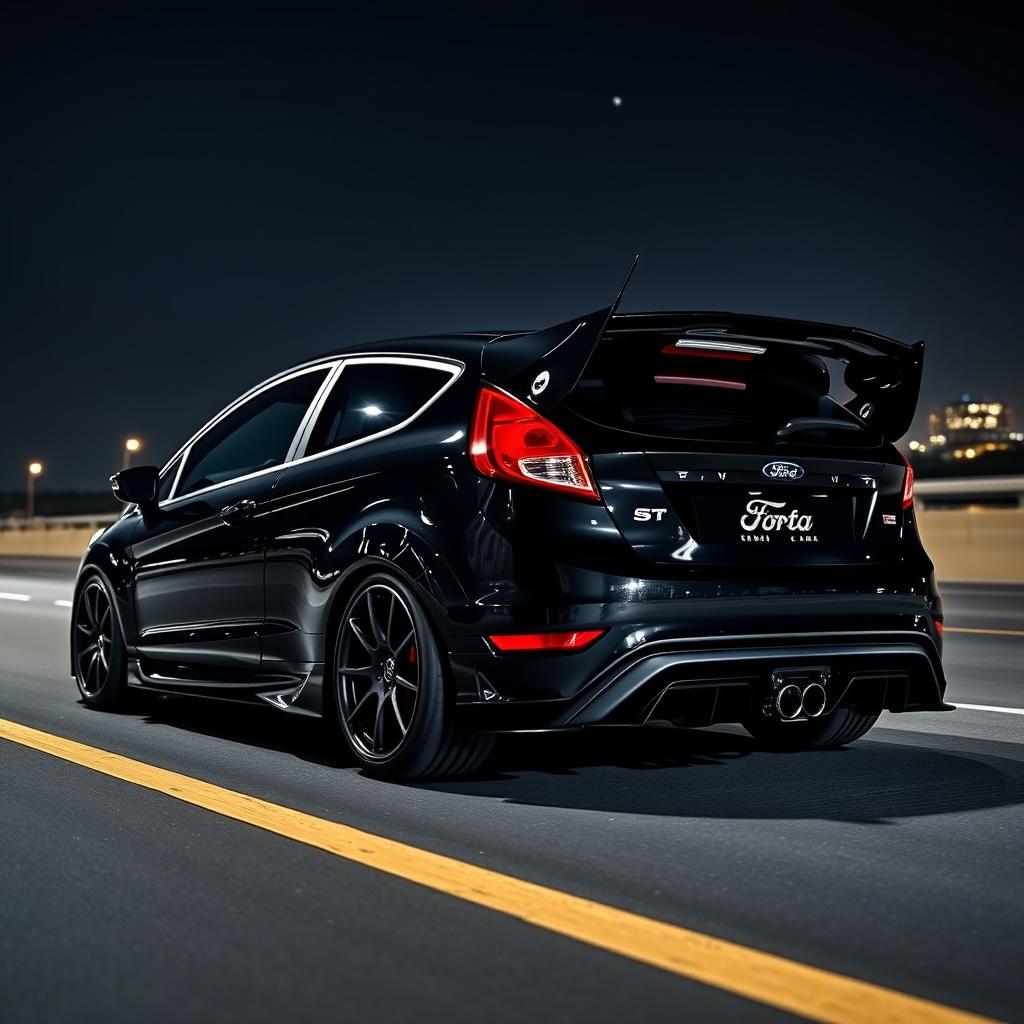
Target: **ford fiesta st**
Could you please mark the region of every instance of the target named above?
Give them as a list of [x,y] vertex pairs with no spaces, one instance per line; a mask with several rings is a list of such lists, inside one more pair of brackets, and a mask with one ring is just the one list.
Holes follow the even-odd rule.
[[740,723],[766,747],[800,750],[845,745],[866,733],[882,711],[944,710],[941,602],[915,525],[912,470],[894,446],[915,413],[924,349],[858,329],[732,313],[616,313],[617,304],[541,331],[411,338],[349,347],[282,372],[244,394],[201,428],[162,467],[132,467],[111,478],[114,492],[129,508],[87,549],[76,584],[71,631],[71,667],[86,706],[112,710],[135,688],[264,704],[282,713],[334,720],[359,766],[392,780],[433,777],[477,770],[501,731]]

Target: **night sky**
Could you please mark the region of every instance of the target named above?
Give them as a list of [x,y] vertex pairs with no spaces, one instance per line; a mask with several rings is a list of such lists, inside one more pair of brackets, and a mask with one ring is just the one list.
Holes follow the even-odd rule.
[[0,318],[3,371],[0,488],[20,487],[30,457],[46,462],[45,487],[99,488],[118,467],[123,437],[142,436],[148,462],[161,462],[192,430],[249,385],[293,362],[350,341],[454,329],[539,327],[609,303],[634,252],[642,258],[622,309],[728,309],[851,323],[928,345],[919,437],[927,407],[967,392],[1007,399],[1024,414],[1022,76],[1024,34],[1002,6],[934,3],[893,16],[866,4],[673,5],[555,6],[396,7],[207,5],[58,8],[7,4],[0,27],[2,252]]

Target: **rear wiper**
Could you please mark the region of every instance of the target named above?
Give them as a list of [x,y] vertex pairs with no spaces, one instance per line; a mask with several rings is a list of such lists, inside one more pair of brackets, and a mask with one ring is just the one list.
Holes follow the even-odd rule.
[[788,421],[782,426],[776,430],[776,438],[785,438],[795,434],[816,430],[846,432],[860,432],[868,429],[866,424],[847,420],[840,420],[828,417],[800,417]]

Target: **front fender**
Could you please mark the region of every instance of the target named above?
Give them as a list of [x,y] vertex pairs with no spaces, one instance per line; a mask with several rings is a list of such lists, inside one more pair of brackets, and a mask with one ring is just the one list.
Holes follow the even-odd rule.
[[[122,635],[127,645],[131,648],[135,635],[134,609],[132,603],[132,575],[130,562],[126,550],[138,526],[138,516],[129,516],[119,520],[98,535],[87,548],[80,563],[72,599],[72,610],[77,603],[77,598],[84,583],[93,575],[100,575],[109,586],[115,596],[114,609]],[[73,633],[73,610],[72,623],[69,633],[69,666],[74,676]]]

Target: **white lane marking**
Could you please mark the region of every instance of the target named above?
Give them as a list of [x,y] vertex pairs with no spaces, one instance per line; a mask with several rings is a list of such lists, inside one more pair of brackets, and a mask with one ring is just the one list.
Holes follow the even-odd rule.
[[73,603],[71,600],[62,599],[54,600],[54,605],[65,608],[71,608]]
[[10,592],[0,592],[0,599],[5,600],[19,601],[26,602],[31,600],[30,595]]
[[1003,713],[1015,715],[1024,715],[1024,708],[1012,708],[999,706],[979,705],[956,702],[956,707],[960,709]]

